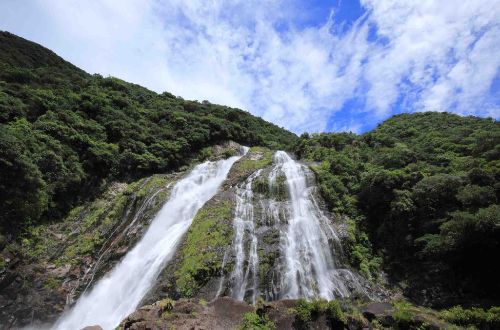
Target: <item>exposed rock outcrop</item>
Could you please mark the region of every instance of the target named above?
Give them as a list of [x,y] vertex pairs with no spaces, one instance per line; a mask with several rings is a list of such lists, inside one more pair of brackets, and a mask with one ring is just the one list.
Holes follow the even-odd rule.
[[[351,301],[343,301],[331,304],[324,301],[308,302],[297,300],[282,300],[251,305],[228,297],[219,297],[208,303],[203,300],[191,299],[181,299],[175,302],[167,299],[140,308],[121,322],[119,329],[125,330],[196,329],[226,330],[235,329],[254,329],[259,322],[268,326],[258,329],[270,329],[274,328],[279,330],[300,329],[349,329],[353,330],[386,328],[395,329],[448,329],[451,325],[438,318],[435,312],[409,305],[403,308],[400,306],[401,302],[389,303],[371,303],[364,305]],[[338,306],[336,309],[330,306]]]

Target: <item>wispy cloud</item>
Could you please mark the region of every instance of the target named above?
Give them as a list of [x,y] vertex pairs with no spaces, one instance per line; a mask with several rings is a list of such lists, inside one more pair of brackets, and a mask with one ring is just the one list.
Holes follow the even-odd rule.
[[307,3],[283,1],[179,1],[141,1],[137,0],[93,2],[43,0],[28,2],[6,0],[0,4],[0,27],[42,43],[88,71],[112,75],[144,85],[157,91],[168,91],[186,98],[204,100],[239,107],[297,132],[331,129],[361,131],[367,126],[366,121],[378,121],[398,112],[431,110],[499,117],[500,101],[494,81],[499,79],[500,55],[500,2],[487,0],[439,1],[361,0],[364,15],[347,23],[337,14],[340,2],[334,1],[329,12],[307,9]]

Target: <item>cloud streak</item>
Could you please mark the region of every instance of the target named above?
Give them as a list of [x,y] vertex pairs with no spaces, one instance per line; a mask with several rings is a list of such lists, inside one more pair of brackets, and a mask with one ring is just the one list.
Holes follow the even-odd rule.
[[[88,71],[112,75],[146,86],[160,92],[165,90],[190,99],[206,100],[242,108],[296,132],[332,130],[364,130],[370,125],[395,113],[431,110],[500,117],[499,91],[494,82],[499,79],[500,55],[500,2],[487,0],[453,1],[431,1],[361,0],[364,15],[353,21],[344,23],[336,14],[338,6],[333,2],[330,12],[306,11],[304,3],[277,1],[141,1],[136,0],[93,2],[42,0],[29,3],[7,0],[0,4],[0,27],[42,43]],[[22,23],[21,17],[29,18],[29,24]]]

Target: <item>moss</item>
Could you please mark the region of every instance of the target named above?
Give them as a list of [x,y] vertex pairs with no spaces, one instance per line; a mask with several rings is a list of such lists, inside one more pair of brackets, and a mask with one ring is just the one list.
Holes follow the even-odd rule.
[[48,290],[53,290],[60,287],[61,283],[59,280],[54,277],[48,277],[45,282],[44,284],[44,288]]
[[265,291],[266,286],[272,283],[272,279],[273,273],[271,270],[275,268],[275,263],[276,259],[279,255],[279,251],[273,251],[267,252],[261,248],[258,252],[259,258],[259,266],[258,270],[259,274],[259,281],[261,290]]
[[232,219],[234,206],[232,201],[223,201],[210,203],[204,206],[196,215],[188,231],[185,241],[180,250],[181,261],[178,269],[175,273],[176,283],[181,293],[185,296],[189,297],[195,294],[198,289],[214,274],[219,274],[222,266],[223,253],[224,247],[231,243],[232,235],[232,227],[229,225]]
[[[153,176],[136,181],[124,187],[124,184],[118,185],[112,185],[102,197],[94,201],[83,206],[78,207],[72,210],[64,222],[71,232],[79,232],[77,236],[69,237],[61,255],[54,262],[59,265],[66,263],[77,264],[80,262],[78,257],[89,255],[95,255],[106,241],[112,229],[121,223],[128,207],[133,207],[140,204],[155,192],[164,187],[172,181],[172,177],[165,175],[153,175]],[[164,201],[167,197],[167,193],[161,196],[158,193],[156,205],[149,212],[153,213]],[[35,251],[36,249],[30,248]]]
[[200,299],[199,302],[200,305],[204,307],[208,306],[207,305],[207,301],[204,299]]
[[280,175],[276,177],[276,181],[274,183],[270,188],[270,193],[273,198],[278,201],[285,201],[289,198],[288,193],[287,181],[286,176],[282,175]]
[[154,176],[138,181],[140,182],[140,186],[136,193],[136,198],[142,198],[150,195],[154,191],[167,186],[173,179],[167,175],[152,175]]
[[262,242],[268,245],[272,245],[278,242],[280,238],[280,233],[278,229],[273,228],[271,229],[270,229],[263,235]]
[[233,165],[234,171],[241,172],[252,172],[258,169],[263,168],[272,164],[273,158],[273,153],[270,149],[263,147],[251,147],[246,157],[243,158]]
[[257,193],[262,194],[267,197],[271,196],[270,195],[270,192],[269,185],[267,181],[267,178],[263,177],[258,177],[253,181],[252,185],[252,189],[253,193]]

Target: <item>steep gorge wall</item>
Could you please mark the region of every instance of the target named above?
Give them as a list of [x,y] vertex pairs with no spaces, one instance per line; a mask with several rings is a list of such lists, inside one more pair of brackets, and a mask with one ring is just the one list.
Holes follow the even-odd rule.
[[155,175],[130,184],[120,183],[112,184],[102,197],[72,210],[64,221],[46,225],[42,225],[31,228],[30,234],[20,242],[9,245],[1,253],[7,262],[0,276],[0,324],[5,328],[18,325],[28,324],[35,320],[51,322],[62,312],[67,303],[71,303],[88,287],[112,268],[140,238],[157,211],[168,198],[172,184],[178,179],[181,173],[168,175]]

